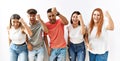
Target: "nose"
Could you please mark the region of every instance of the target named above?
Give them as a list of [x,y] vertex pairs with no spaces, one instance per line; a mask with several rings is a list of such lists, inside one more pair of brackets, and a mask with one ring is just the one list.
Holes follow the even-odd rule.
[[33,19],[35,17],[30,17],[30,19]]
[[74,17],[73,20],[76,21],[79,19],[76,17]]
[[16,21],[15,23],[12,24],[17,25]]
[[55,17],[51,16],[50,19],[53,19]]

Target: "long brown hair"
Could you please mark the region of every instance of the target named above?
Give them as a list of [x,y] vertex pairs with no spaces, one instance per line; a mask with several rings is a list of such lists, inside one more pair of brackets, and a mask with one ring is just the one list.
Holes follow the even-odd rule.
[[89,27],[89,32],[92,33],[90,32],[94,29],[93,28],[95,25],[93,17],[94,12],[97,11],[100,13],[100,19],[97,25],[97,31],[96,36],[99,37],[102,31],[102,26],[104,21],[103,17],[104,18],[102,10],[103,9],[97,8],[93,10],[90,22]]
[[[73,24],[72,18],[73,14],[81,15],[82,14],[78,11],[74,11],[71,16],[70,21],[71,24]],[[80,21],[78,21],[78,25],[80,25]]]
[[[20,15],[16,14],[13,14],[10,19],[9,26],[10,29],[12,26],[12,19],[18,19],[19,20],[21,18]],[[20,25],[18,26],[21,26],[22,25],[20,21]]]
[[[12,19],[18,19],[19,20],[21,18],[20,15],[16,14],[13,14],[10,19],[8,30],[11,29],[12,25]],[[20,22],[19,27],[21,27],[22,33],[25,34],[24,30],[23,32],[24,28],[23,26],[20,21],[19,24]]]

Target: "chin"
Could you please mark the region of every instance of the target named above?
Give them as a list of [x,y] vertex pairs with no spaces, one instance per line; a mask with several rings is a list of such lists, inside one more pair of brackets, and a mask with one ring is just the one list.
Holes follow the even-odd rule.
[[98,23],[98,20],[94,20],[95,23]]

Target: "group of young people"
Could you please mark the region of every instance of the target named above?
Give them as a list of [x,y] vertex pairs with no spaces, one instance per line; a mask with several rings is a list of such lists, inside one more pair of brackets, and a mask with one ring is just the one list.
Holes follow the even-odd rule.
[[[114,30],[114,24],[110,15],[107,10],[106,14],[105,12],[105,16],[108,18],[108,22],[107,20],[104,20],[104,16],[103,12],[101,8],[95,8],[92,13],[89,25],[87,27],[84,23],[84,19],[83,21],[82,15],[79,11],[75,11],[72,13],[69,26],[67,26],[68,33],[68,43],[66,43],[66,41],[64,37],[64,26],[67,25],[68,25],[69,22],[66,17],[61,14],[54,6],[53,8],[49,8],[47,11],[47,16],[49,20],[48,22],[44,23],[39,14],[37,14],[37,10],[35,9],[28,9],[27,12],[29,20],[29,25],[31,26],[28,26],[20,16],[19,14],[13,14],[10,19],[10,23],[8,29],[8,36],[10,48],[10,61],[18,61],[18,56],[20,60],[21,61],[44,61],[44,57],[45,57],[44,53],[47,53],[49,56],[49,61],[66,61],[66,54],[67,48],[66,48],[68,45],[69,60],[72,61],[85,61],[86,51],[87,49],[89,53],[89,60],[92,61],[107,61],[108,54],[107,43],[107,30]],[[46,45],[47,52],[45,52],[45,47]],[[58,18],[60,19],[56,19],[56,16],[60,17]],[[48,42],[50,39],[50,41],[48,44]],[[49,38],[49,40],[48,40],[48,36]]]

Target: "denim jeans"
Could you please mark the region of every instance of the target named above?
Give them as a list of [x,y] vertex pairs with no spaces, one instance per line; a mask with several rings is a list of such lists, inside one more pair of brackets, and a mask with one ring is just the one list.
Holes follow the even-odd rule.
[[71,42],[70,41],[70,45],[68,49],[69,55],[69,57],[70,61],[85,61],[86,51],[84,42],[82,42],[78,44],[74,44]]
[[40,49],[36,50],[29,51],[29,61],[43,61],[44,55],[44,48],[42,46]]
[[19,60],[22,61],[28,61],[28,54],[27,45],[26,44],[22,45],[19,46],[12,43],[11,42],[10,49],[10,61],[18,61],[18,60],[18,56],[20,59]]
[[48,61],[66,61],[66,48],[56,48],[51,50],[50,60]]
[[94,54],[90,52],[89,53],[89,57],[90,61],[107,61],[108,55],[108,51],[103,54]]

